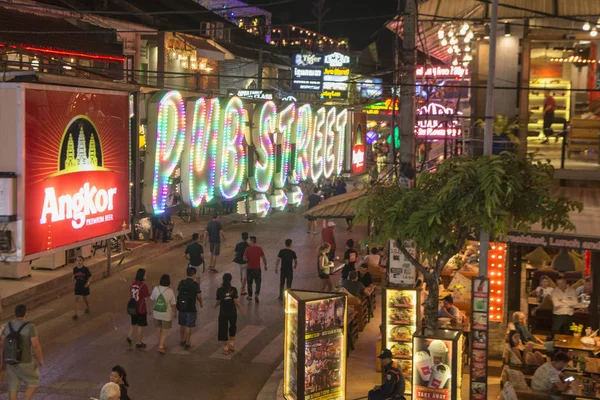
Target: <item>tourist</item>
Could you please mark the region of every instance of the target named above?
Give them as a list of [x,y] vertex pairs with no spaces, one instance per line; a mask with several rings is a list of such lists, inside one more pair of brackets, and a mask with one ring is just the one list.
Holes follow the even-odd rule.
[[223,228],[219,218],[218,214],[214,213],[211,221],[209,222],[205,231],[205,235],[204,242],[209,241],[211,256],[209,271],[214,272],[218,272],[216,269],[217,258],[220,254],[220,250],[221,242],[225,240]]
[[131,326],[128,335],[126,339],[128,344],[131,345],[135,327],[137,327],[137,342],[134,346],[138,349],[142,349],[147,347],[145,343],[142,342],[143,332],[143,327],[147,326],[147,300],[150,296],[150,292],[145,282],[146,274],[145,269],[141,268],[137,270],[135,279],[130,286],[130,298],[136,299],[136,309],[137,313],[135,315],[131,315]]
[[[158,353],[159,352],[163,354],[166,353],[167,348],[165,343],[168,330],[172,328],[172,319],[173,319],[176,302],[176,298],[173,290],[169,287],[171,282],[169,274],[163,274],[160,279],[159,286],[154,287],[150,298],[155,302],[153,309],[153,317],[154,325],[157,330],[159,341]],[[189,267],[192,268],[197,271],[197,268]]]
[[293,272],[297,267],[297,257],[296,252],[291,249],[292,245],[292,239],[285,239],[285,248],[279,251],[277,261],[276,260],[275,272],[277,275],[279,266],[281,263],[280,290],[278,300],[281,301],[283,300],[284,283],[287,285],[287,289],[291,289],[293,278]]
[[587,295],[591,296],[592,292],[592,280],[590,276],[589,276],[585,278],[584,283],[584,284],[576,289],[576,294],[578,298],[583,295]]
[[545,97],[543,105],[543,130],[544,140],[540,143],[544,144],[548,142],[548,138],[553,135],[552,125],[554,122],[554,113],[557,108],[557,104],[552,95],[550,90],[545,90],[544,93]]
[[374,387],[368,394],[368,400],[402,399],[405,391],[405,379],[397,363],[393,361],[393,353],[388,349],[383,349],[378,357],[380,359],[383,370],[384,381],[383,385]]
[[246,286],[247,288],[247,265],[244,260],[244,256],[245,250],[249,247],[248,240],[249,236],[247,232],[242,232],[241,237],[242,241],[235,245],[234,253],[235,251],[235,256],[233,260],[239,267],[240,272],[241,286],[242,296],[247,295]]
[[192,238],[192,242],[186,248],[184,254],[188,262],[188,267],[195,268],[198,274],[200,265],[204,266],[203,267],[203,274],[205,271],[205,265],[203,257],[204,251],[203,246],[199,242],[199,233],[193,233]]
[[254,236],[250,236],[250,241],[249,246],[245,251],[244,256],[244,260],[247,264],[247,268],[248,280],[247,284],[248,290],[248,301],[252,301],[253,293],[253,284],[255,281],[256,287],[255,298],[255,302],[259,304],[259,296],[261,287],[262,277],[260,265],[262,259],[264,266],[264,270],[267,271],[267,260],[263,249],[257,245],[257,238]]
[[318,260],[317,264],[318,268],[318,275],[322,282],[322,286],[321,291],[323,292],[332,290],[333,287],[330,276],[331,272],[331,269],[334,265],[333,261],[329,261],[328,256],[330,252],[330,247],[329,243],[324,243],[319,246],[318,251]]
[[443,318],[447,318],[456,319],[459,315],[460,310],[456,307],[454,305],[453,297],[450,295],[448,295],[443,298],[443,303],[438,312],[438,317]]
[[[40,377],[39,368],[43,367],[44,363],[41,346],[35,325],[27,321],[28,314],[26,305],[22,304],[18,304],[15,308],[15,319],[7,323],[2,332],[0,343],[0,361],[1,359],[0,371],[4,365],[7,369],[9,398],[15,400],[18,398],[18,392],[22,384],[26,386],[24,400],[31,400],[40,382]],[[20,341],[11,340],[11,338],[17,332],[20,336]]]
[[127,379],[127,375],[125,369],[119,365],[115,365],[111,371],[110,377],[110,381],[118,385],[120,389],[120,400],[130,400],[130,397],[128,395],[128,391],[129,385]]
[[179,312],[178,317],[178,322],[180,326],[180,344],[185,350],[189,350],[191,347],[190,339],[191,335],[191,329],[196,326],[197,314],[196,301],[202,309],[203,305],[200,287],[196,281],[196,270],[193,268],[188,268],[186,272],[187,278],[181,281],[178,286],[178,291],[176,307]]
[[[569,356],[560,350],[554,356],[551,361],[545,363],[536,369],[531,382],[531,390],[538,392],[559,394],[568,389],[570,382],[565,382],[563,377],[562,370],[566,368],[570,360]],[[551,396],[552,399],[560,399],[562,396]]]
[[359,298],[363,295],[367,296],[367,297],[371,295],[374,289],[373,287],[365,287],[358,279],[359,272],[355,271],[350,271],[348,279],[342,279],[342,287],[355,297]]
[[523,343],[527,343],[531,342],[535,344],[544,344],[531,334],[527,326],[527,322],[525,314],[521,312],[515,312],[513,315],[513,323],[516,331],[520,334],[520,338]]
[[322,229],[322,242],[330,244],[330,250],[328,256],[329,260],[333,261],[335,258],[336,242],[335,237],[335,233],[334,228],[336,225],[333,221],[328,222],[326,227]]
[[533,352],[533,343],[522,344],[520,333],[515,330],[509,332],[507,341],[509,348],[509,363],[516,365],[542,365],[546,360],[544,356],[539,352]]
[[241,310],[241,306],[238,300],[238,296],[237,289],[231,285],[232,275],[228,273],[224,273],[221,287],[217,289],[216,298],[217,301],[215,307],[219,307],[218,326],[218,340],[223,343],[223,354],[228,355],[235,350],[234,342],[237,330],[237,309]]
[[335,194],[338,195],[347,193],[347,186],[343,178],[339,178],[336,182],[335,190]]
[[552,334],[569,334],[572,321],[572,317],[574,313],[574,307],[578,304],[576,292],[571,288],[567,286],[567,281],[563,278],[559,278],[557,281],[557,287],[552,291],[551,296],[553,306],[552,329]]
[[348,279],[349,272],[355,270],[355,266],[358,254],[354,248],[354,242],[352,239],[348,239],[346,243],[347,248],[344,254],[344,266],[342,270],[342,279]]
[[547,276],[543,275],[540,279],[540,284],[535,290],[535,294],[540,303],[545,297],[551,294],[554,288],[550,286],[551,279]]
[[372,247],[369,254],[362,260],[362,264],[366,264],[368,269],[369,265],[371,267],[375,267],[380,268],[381,258],[380,254],[379,253],[379,249],[376,247]]
[[[307,200],[308,206],[308,210],[309,210],[318,205],[322,201],[322,197],[318,193],[319,191],[317,187],[314,187],[313,192],[309,195]],[[314,232],[314,235],[317,235],[317,218],[315,217],[307,216],[308,225],[307,229],[307,233],[311,234],[310,233],[312,228]]]
[[73,279],[75,284],[74,288],[75,296],[75,305],[74,314],[72,318],[76,320],[78,316],[79,301],[81,297],[85,305],[85,314],[89,313],[90,309],[88,298],[90,291],[89,287],[91,283],[91,277],[92,275],[89,269],[83,265],[84,260],[82,256],[77,256],[76,260],[76,264],[72,271]]
[[100,395],[99,400],[120,400],[121,392],[120,394],[120,389],[119,385],[113,382],[108,382],[110,383],[107,383],[102,387]]

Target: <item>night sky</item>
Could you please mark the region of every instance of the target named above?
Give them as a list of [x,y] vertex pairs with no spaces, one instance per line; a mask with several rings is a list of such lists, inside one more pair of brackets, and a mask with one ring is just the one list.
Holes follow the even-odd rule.
[[[331,10],[326,14],[322,28],[322,33],[334,38],[348,37],[352,50],[359,50],[363,48],[370,42],[369,37],[383,27],[384,22],[392,18],[397,9],[397,0],[325,0],[325,6]],[[272,12],[272,24],[297,24],[311,30],[316,31],[316,20],[311,12],[313,5],[313,0],[294,0],[289,3],[272,6],[262,6],[262,8]],[[274,2],[278,0],[245,0],[247,4],[262,5],[269,2]],[[352,20],[340,22],[326,22],[330,20],[376,17],[383,16],[384,17],[359,20]]]

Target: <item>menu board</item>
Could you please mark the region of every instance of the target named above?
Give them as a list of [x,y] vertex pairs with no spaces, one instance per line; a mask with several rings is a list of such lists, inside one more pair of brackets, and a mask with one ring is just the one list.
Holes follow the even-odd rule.
[[[391,239],[389,240],[388,269],[388,280],[390,284],[405,285],[409,285],[411,286],[415,284],[417,275],[415,268],[399,249],[395,240]],[[404,247],[412,257],[416,257],[416,249],[414,241],[406,241]]]
[[384,347],[389,348],[393,355],[395,361],[402,372],[406,380],[405,394],[411,394],[412,390],[412,337],[417,328],[418,315],[417,314],[418,298],[416,290],[403,290],[391,288],[385,288],[385,306],[384,310],[385,316],[385,340]]
[[[453,357],[458,356],[453,351],[453,342],[449,340],[444,340],[419,337],[415,337],[414,342],[415,347],[413,380],[414,384],[414,394],[413,398],[419,400],[429,400],[431,399],[450,400],[452,395],[452,372]],[[458,372],[456,376],[461,376]],[[461,364],[460,359],[458,364]]]
[[295,400],[298,399],[297,391],[298,361],[297,357],[298,353],[298,302],[292,295],[286,295],[286,327],[284,345],[285,350],[284,355],[284,361],[285,365],[284,372],[284,391],[286,398]]
[[306,302],[305,365],[304,400],[330,400],[343,398],[342,383],[344,377],[345,353],[344,349],[345,333],[345,315],[346,299],[341,297]]
[[471,372],[470,376],[471,382],[470,399],[475,400],[483,400],[487,399],[487,376],[488,334],[489,300],[489,280],[485,277],[478,277],[473,279],[472,294],[472,298],[473,310],[472,314],[471,363]]

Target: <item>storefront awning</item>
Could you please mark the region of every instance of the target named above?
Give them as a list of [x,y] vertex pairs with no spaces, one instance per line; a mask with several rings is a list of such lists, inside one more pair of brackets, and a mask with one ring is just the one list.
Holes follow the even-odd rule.
[[355,191],[335,196],[323,201],[323,202],[304,213],[304,217],[327,218],[351,218],[355,216],[354,203],[355,200],[365,195],[367,191],[364,188],[363,190]]

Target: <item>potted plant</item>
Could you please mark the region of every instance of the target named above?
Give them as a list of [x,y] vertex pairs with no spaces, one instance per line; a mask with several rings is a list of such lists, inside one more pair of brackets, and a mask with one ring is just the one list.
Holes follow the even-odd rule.
[[582,323],[578,325],[574,323],[573,322],[570,328],[570,329],[573,333],[573,336],[576,338],[580,338],[582,333],[583,327]]

